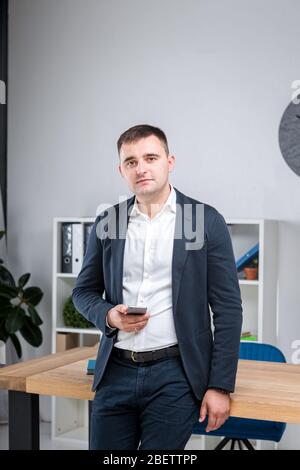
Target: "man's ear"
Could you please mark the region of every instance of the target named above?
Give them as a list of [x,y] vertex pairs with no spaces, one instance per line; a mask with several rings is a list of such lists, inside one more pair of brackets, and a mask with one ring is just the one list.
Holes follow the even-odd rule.
[[123,178],[122,168],[121,170],[121,166],[119,163],[118,168],[120,173]]
[[172,172],[173,168],[174,169],[176,158],[174,155],[170,155],[168,156],[169,166],[169,173]]

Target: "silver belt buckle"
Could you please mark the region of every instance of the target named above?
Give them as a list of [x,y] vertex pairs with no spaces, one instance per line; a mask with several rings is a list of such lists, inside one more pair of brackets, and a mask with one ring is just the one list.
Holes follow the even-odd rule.
[[136,352],[134,351],[132,351],[131,354],[131,358],[133,362],[138,362],[135,357]]

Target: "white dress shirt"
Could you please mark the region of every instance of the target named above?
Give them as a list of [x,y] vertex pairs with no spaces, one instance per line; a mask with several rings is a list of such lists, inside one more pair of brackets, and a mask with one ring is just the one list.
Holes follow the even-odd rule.
[[136,198],[130,213],[124,253],[123,284],[123,304],[130,306],[147,307],[150,317],[146,326],[137,332],[126,332],[119,330],[115,347],[135,351],[155,350],[171,346],[178,343],[175,330],[172,307],[172,263],[176,210],[176,194],[174,188],[170,185],[171,189],[168,199],[160,211],[152,219],[139,210]]

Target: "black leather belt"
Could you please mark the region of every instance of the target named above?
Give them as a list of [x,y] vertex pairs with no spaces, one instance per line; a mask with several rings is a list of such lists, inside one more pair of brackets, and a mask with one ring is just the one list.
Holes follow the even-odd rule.
[[132,360],[132,361],[137,363],[141,362],[142,363],[152,361],[154,361],[165,358],[175,357],[180,355],[178,344],[170,347],[157,350],[150,351],[138,352],[127,350],[122,349],[114,347],[113,352],[114,355],[120,358]]

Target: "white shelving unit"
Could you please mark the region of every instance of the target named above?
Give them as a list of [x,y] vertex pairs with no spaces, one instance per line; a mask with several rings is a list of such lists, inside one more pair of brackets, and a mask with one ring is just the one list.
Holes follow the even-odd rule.
[[[227,219],[226,221],[231,235],[235,258],[238,259],[256,244],[259,243],[259,266],[258,279],[252,281],[244,279],[239,280],[241,291],[243,307],[243,331],[249,331],[256,336],[258,341],[276,344],[277,328],[277,221],[258,219]],[[67,217],[69,218],[55,218],[53,224],[53,261],[52,336],[52,351],[56,352],[56,334],[77,333],[79,345],[92,345],[99,341],[101,333],[94,328],[88,329],[81,329],[66,327],[63,321],[63,307],[66,300],[71,294],[77,275],[61,272],[61,224],[66,222],[83,224],[94,222],[94,218]],[[63,440],[67,443],[74,442],[81,448],[87,448],[88,428],[87,418],[88,414],[87,403],[80,400],[53,397],[52,406],[52,438]],[[199,436],[199,448],[213,448],[216,444],[216,438]]]
[[237,260],[256,244],[259,243],[259,260],[258,279],[252,281],[241,279],[239,281],[243,306],[243,331],[249,331],[256,336],[258,342],[270,343],[276,345],[277,337],[277,255],[278,248],[277,233],[277,222],[273,220],[255,219],[226,219],[231,236],[235,258]]

